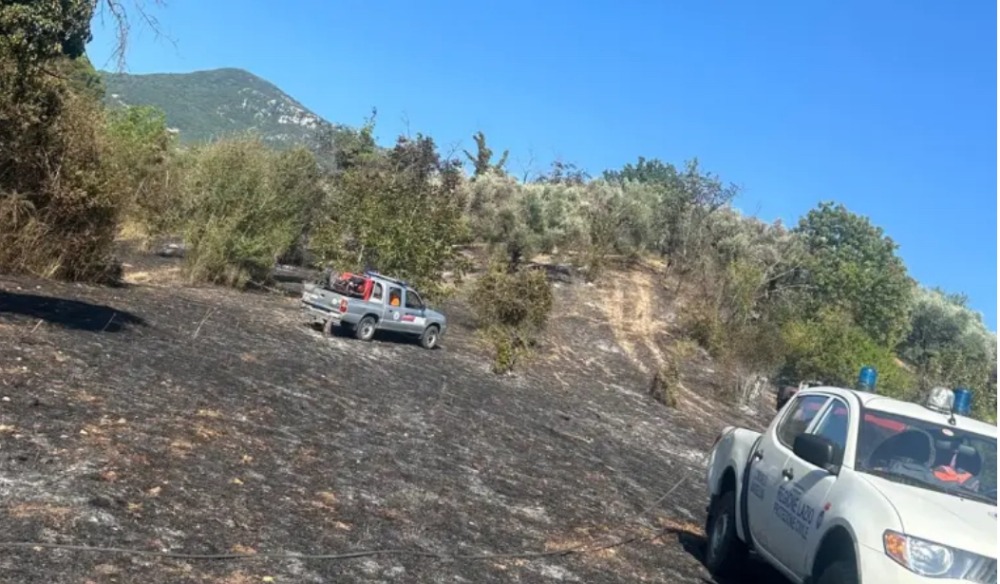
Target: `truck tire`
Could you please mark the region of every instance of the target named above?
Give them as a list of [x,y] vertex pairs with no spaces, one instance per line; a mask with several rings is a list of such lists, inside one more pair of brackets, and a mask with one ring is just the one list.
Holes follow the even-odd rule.
[[440,328],[436,325],[430,325],[425,329],[420,338],[420,343],[422,347],[429,350],[436,348],[439,336]]
[[706,541],[705,563],[707,568],[712,575],[722,577],[733,575],[742,568],[747,554],[747,547],[738,537],[736,529],[737,510],[735,490],[728,490],[717,498],[710,510],[706,534]]
[[374,337],[376,326],[376,322],[374,318],[370,316],[364,316],[358,323],[355,328],[355,336],[358,340],[365,341],[371,341]]
[[815,584],[859,584],[858,574],[853,562],[846,560],[839,560],[829,564],[818,577]]

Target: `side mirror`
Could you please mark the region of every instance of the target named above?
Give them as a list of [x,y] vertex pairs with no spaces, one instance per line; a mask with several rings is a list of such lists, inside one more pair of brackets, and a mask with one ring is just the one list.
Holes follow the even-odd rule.
[[837,474],[843,461],[843,453],[840,447],[825,437],[812,434],[801,434],[794,439],[793,450],[795,455],[804,460],[833,474]]

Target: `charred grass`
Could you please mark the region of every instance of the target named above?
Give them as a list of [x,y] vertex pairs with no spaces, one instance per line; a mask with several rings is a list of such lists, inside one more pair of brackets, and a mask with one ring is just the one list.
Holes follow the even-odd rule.
[[[446,307],[456,320],[440,350],[428,351],[393,338],[365,344],[348,338],[326,338],[302,324],[293,297],[161,284],[139,277],[121,288],[97,288],[20,278],[0,278],[0,516],[4,540],[112,546],[202,554],[280,552],[312,554],[401,547],[451,555],[557,550],[639,536],[634,542],[584,555],[456,561],[381,555],[338,562],[301,559],[208,562],[24,548],[0,552],[0,582],[132,582],[155,583],[334,582],[707,582],[698,553],[703,514],[702,455],[725,423],[762,423],[720,406],[698,410],[699,391],[710,392],[707,365],[688,365],[686,392],[678,410],[667,409],[645,394],[657,359],[646,339],[670,332],[647,326],[621,327],[591,302],[606,289],[562,283],[556,290],[556,315],[529,370],[512,376],[492,376],[461,305]],[[129,269],[149,274],[171,269],[171,260],[133,260]],[[661,310],[652,296],[641,303],[654,317]],[[672,495],[653,505],[666,491],[676,486]]]

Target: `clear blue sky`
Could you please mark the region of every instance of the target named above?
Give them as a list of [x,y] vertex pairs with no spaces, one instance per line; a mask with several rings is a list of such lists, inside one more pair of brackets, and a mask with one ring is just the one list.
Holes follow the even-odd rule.
[[[377,106],[379,140],[386,143],[404,131],[429,133],[446,152],[459,145],[470,148],[472,132],[482,129],[495,150],[511,149],[511,170],[543,169],[555,158],[573,162],[595,175],[643,156],[678,163],[697,155],[705,168],[746,188],[737,205],[746,212],[791,223],[822,200],[838,200],[882,226],[898,243],[912,274],[923,283],[967,294],[993,331],[997,321],[997,90],[996,3],[991,1],[783,1],[753,2],[628,0],[464,2],[290,0],[167,0],[167,7],[153,11],[176,46],[143,30],[136,32],[128,56],[130,73],[179,72],[222,67],[242,67],[272,82],[317,113],[334,122],[357,124]],[[107,67],[112,31],[97,21],[90,56],[99,68]]]

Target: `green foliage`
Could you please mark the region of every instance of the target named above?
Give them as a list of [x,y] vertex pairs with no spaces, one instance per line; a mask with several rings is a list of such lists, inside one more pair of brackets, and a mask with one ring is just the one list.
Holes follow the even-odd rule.
[[826,383],[854,388],[858,372],[862,366],[869,365],[875,367],[878,372],[878,391],[887,395],[908,399],[919,397],[913,376],[901,366],[892,351],[870,337],[865,330],[856,324],[850,314],[831,308],[823,308],[815,318],[788,323],[784,329],[784,340],[788,348],[785,375],[793,379],[817,379]]
[[603,177],[606,181],[623,183],[632,182],[643,184],[655,184],[663,186],[670,186],[677,178],[677,171],[672,165],[664,163],[658,159],[647,160],[643,157],[639,157],[635,165],[628,163],[620,171],[608,170],[603,172]]
[[574,163],[557,160],[552,162],[550,169],[547,173],[540,176],[536,179],[536,183],[544,184],[574,186],[583,186],[591,177],[585,170],[581,169]]
[[506,150],[502,153],[498,162],[492,163],[493,151],[487,146],[485,134],[479,130],[473,137],[477,147],[477,151],[475,155],[466,150],[463,152],[473,165],[474,169],[474,176],[479,177],[489,173],[503,174],[503,169],[507,161],[510,152]]
[[108,104],[114,108],[121,104],[153,106],[165,112],[169,126],[178,129],[180,142],[190,145],[237,136],[252,132],[260,136],[265,143],[282,148],[297,145],[309,145],[321,139],[320,134],[325,132],[339,135],[340,131],[269,82],[241,69],[224,68],[186,73],[132,75],[123,73],[103,73]]
[[979,314],[968,308],[964,297],[947,294],[938,289],[920,289],[915,296],[909,332],[899,347],[899,356],[915,366],[922,390],[941,385],[953,388],[962,386],[975,389],[978,409],[985,407],[983,402],[990,393],[991,382],[995,385],[996,353],[997,347],[996,336],[986,329]]
[[685,310],[683,325],[686,332],[690,339],[706,350],[709,354],[717,357],[721,355],[726,345],[725,333],[718,310],[706,302],[695,302]]
[[[102,135],[102,112],[86,99],[73,96],[50,80],[32,87],[53,117],[40,118],[36,100],[10,104],[4,81],[0,79],[0,270],[73,280],[109,281],[118,278],[119,268],[111,253],[117,221],[120,188],[102,163],[107,147]],[[20,112],[29,117],[17,117]]]
[[188,273],[192,279],[240,287],[252,282],[266,282],[278,258],[287,253],[302,236],[305,229],[304,219],[309,209],[316,205],[321,194],[318,185],[318,171],[312,155],[301,150],[275,152],[267,148],[257,137],[243,137],[206,146],[198,155],[195,165],[185,177],[184,192],[186,222],[184,232],[189,249],[186,257]]
[[509,271],[505,264],[496,264],[476,281],[470,300],[471,304],[477,315],[481,327],[495,351],[494,371],[500,374],[511,371],[535,343],[537,335],[543,330],[552,308],[553,300],[551,287],[544,273],[537,270],[525,270]]
[[321,124],[309,140],[310,147],[316,154],[321,169],[332,177],[337,177],[342,173],[376,161],[380,152],[374,138],[374,110],[372,115],[358,131],[344,126],[336,126]]
[[58,74],[64,77],[70,90],[76,94],[98,102],[105,98],[105,90],[102,78],[85,55],[74,59],[66,58],[57,58],[53,63],[53,67]]
[[146,236],[160,235],[179,229],[184,217],[179,194],[177,165],[172,164],[171,154],[173,139],[167,128],[164,112],[148,106],[137,106],[110,111],[107,131],[112,147],[106,162],[119,176],[125,192],[124,218],[140,228]]
[[800,282],[810,287],[810,312],[816,312],[823,307],[834,307],[846,311],[868,336],[885,347],[893,348],[907,333],[914,284],[901,260],[896,254],[897,245],[866,218],[849,212],[843,205],[824,203],[804,216],[796,230],[803,239],[809,254],[805,268],[799,275]]
[[456,161],[441,161],[432,139],[419,136],[414,140],[400,138],[392,152],[343,173],[327,204],[326,214],[316,225],[310,244],[311,249],[322,262],[335,264],[340,269],[373,268],[411,281],[431,298],[444,292],[440,274],[456,259],[455,245],[466,238],[462,212],[464,206]]
[[90,25],[95,3],[91,0],[4,0],[0,5],[0,55],[20,69],[22,75],[31,75],[33,69],[43,66],[57,57],[64,56],[74,60],[82,55],[86,44],[91,39]]
[[108,146],[102,132],[104,114],[85,93],[76,93],[71,71],[86,73],[90,63],[78,60],[89,37],[89,24],[93,6],[89,0],[41,0],[29,2],[9,1],[0,3],[0,270],[79,280],[105,280],[117,278],[119,268],[110,254],[117,221],[120,187],[103,162]]

